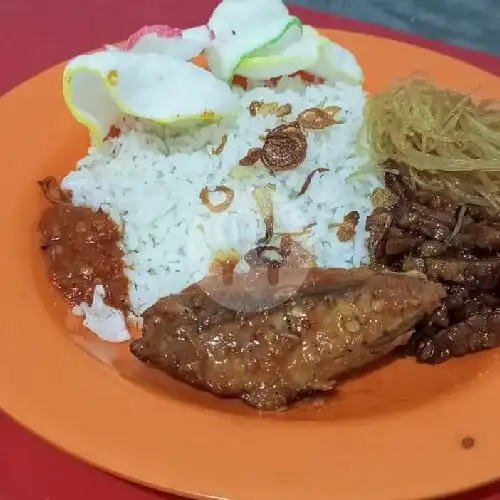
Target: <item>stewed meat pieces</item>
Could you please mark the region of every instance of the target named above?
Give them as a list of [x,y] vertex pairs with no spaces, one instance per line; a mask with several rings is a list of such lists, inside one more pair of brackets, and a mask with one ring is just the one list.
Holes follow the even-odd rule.
[[455,356],[461,356],[478,351],[495,347],[500,344],[500,311],[489,311],[472,315],[465,320],[439,332],[431,337],[423,337],[419,339],[417,347],[417,358],[421,361],[431,363],[437,363],[445,361]]
[[[437,309],[446,293],[441,285],[415,277],[360,268],[351,270],[333,269],[312,269],[295,295],[274,308],[247,313],[221,306],[202,290],[224,286],[217,281],[204,281],[189,288],[180,294],[161,299],[144,313],[143,337],[132,342],[131,351],[141,361],[222,397],[238,397],[250,405],[262,410],[273,410],[284,407],[301,396],[316,391],[329,390],[344,375],[387,354],[396,347],[407,343],[414,325],[425,315]],[[278,285],[255,290],[260,304],[270,303],[290,285],[303,270],[283,270]],[[238,280],[245,280],[249,276],[236,277],[230,291],[232,304],[249,303],[242,287],[238,288]]]
[[427,317],[417,326],[415,335],[409,345],[408,352],[422,362],[439,363],[453,357],[500,345],[499,317],[500,297],[500,219],[481,207],[472,205],[458,205],[442,194],[415,188],[404,174],[404,166],[390,164],[402,173],[396,174],[394,168],[386,174],[385,184],[391,195],[389,204],[377,207],[367,221],[367,228],[370,232],[370,240],[373,263],[397,271],[416,271],[424,274],[430,279],[443,284],[448,292],[447,298],[437,312]]

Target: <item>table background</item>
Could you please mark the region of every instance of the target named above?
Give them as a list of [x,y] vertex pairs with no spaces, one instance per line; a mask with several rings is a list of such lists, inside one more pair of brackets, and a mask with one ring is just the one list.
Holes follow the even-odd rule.
[[[182,27],[204,23],[215,5],[214,0],[0,0],[0,95],[40,71],[74,55],[123,38],[143,25],[164,23]],[[443,43],[403,34],[390,29],[293,6],[294,12],[306,22],[318,26],[364,32],[403,40],[437,50],[468,61],[500,75],[500,60],[490,54],[500,54],[500,6],[493,10],[493,4],[499,4],[497,0],[297,0],[304,4],[376,22],[411,33],[415,33],[489,51],[490,55],[468,49],[457,49]],[[0,412],[0,500],[173,500],[174,497],[140,487],[108,475],[62,453],[26,431]],[[500,500],[500,485],[493,485],[470,494],[456,497],[452,500]]]
[[321,10],[390,27],[404,32],[416,34],[457,45],[484,51],[494,54],[500,54],[500,4],[498,0],[292,0],[296,3]]

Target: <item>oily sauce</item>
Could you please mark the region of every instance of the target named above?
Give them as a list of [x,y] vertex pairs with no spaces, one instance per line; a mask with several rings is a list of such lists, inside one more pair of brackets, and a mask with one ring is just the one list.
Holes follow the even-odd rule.
[[124,252],[118,246],[121,236],[119,227],[102,211],[93,212],[90,208],[74,206],[66,202],[52,204],[43,214],[39,223],[40,243],[48,269],[50,281],[63,295],[70,304],[77,305],[83,302],[91,304],[96,285],[103,285],[106,291],[105,303],[110,306],[125,311],[129,310],[128,287],[128,280],[124,274],[122,257]]

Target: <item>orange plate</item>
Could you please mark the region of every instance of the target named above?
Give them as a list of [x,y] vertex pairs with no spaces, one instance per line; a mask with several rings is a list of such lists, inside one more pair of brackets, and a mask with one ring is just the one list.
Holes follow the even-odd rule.
[[[57,66],[27,82],[0,100],[1,165],[4,170],[3,211],[0,224],[3,327],[0,369],[0,403],[2,408],[25,426],[70,453],[118,475],[160,489],[196,497],[217,497],[242,500],[288,499],[397,500],[427,498],[468,488],[500,478],[500,405],[495,405],[500,391],[500,358],[493,351],[453,361],[439,367],[421,366],[410,360],[396,361],[357,378],[343,386],[338,396],[325,399],[322,404],[301,403],[289,412],[262,416],[237,401],[223,401],[148,370],[131,358],[125,345],[118,348],[98,341],[78,328],[48,283],[37,246],[36,224],[44,204],[35,181],[49,174],[63,175],[86,153],[87,132],[73,121],[64,105],[61,90],[62,66]],[[403,43],[357,34],[331,31],[331,37],[354,52],[365,70],[368,91],[381,90],[395,79],[420,72],[441,84],[470,90],[489,97],[500,97],[500,79],[454,59]],[[469,435],[476,440],[473,449],[463,448],[460,441]]]

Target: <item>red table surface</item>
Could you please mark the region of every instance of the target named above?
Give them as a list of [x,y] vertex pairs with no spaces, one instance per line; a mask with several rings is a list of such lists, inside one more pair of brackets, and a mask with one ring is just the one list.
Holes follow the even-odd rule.
[[[166,23],[180,28],[205,23],[217,0],[0,0],[0,95],[38,72],[74,55],[123,38],[143,25]],[[0,413],[0,500],[144,500],[181,500],[176,497],[143,488],[114,477],[91,467],[57,450],[23,429],[4,414]],[[402,40],[445,53],[500,75],[500,58],[470,50],[456,48],[442,43],[404,34],[374,25],[296,7],[292,11],[307,23],[318,26],[362,32]],[[455,498],[452,500],[500,500],[500,483]]]

